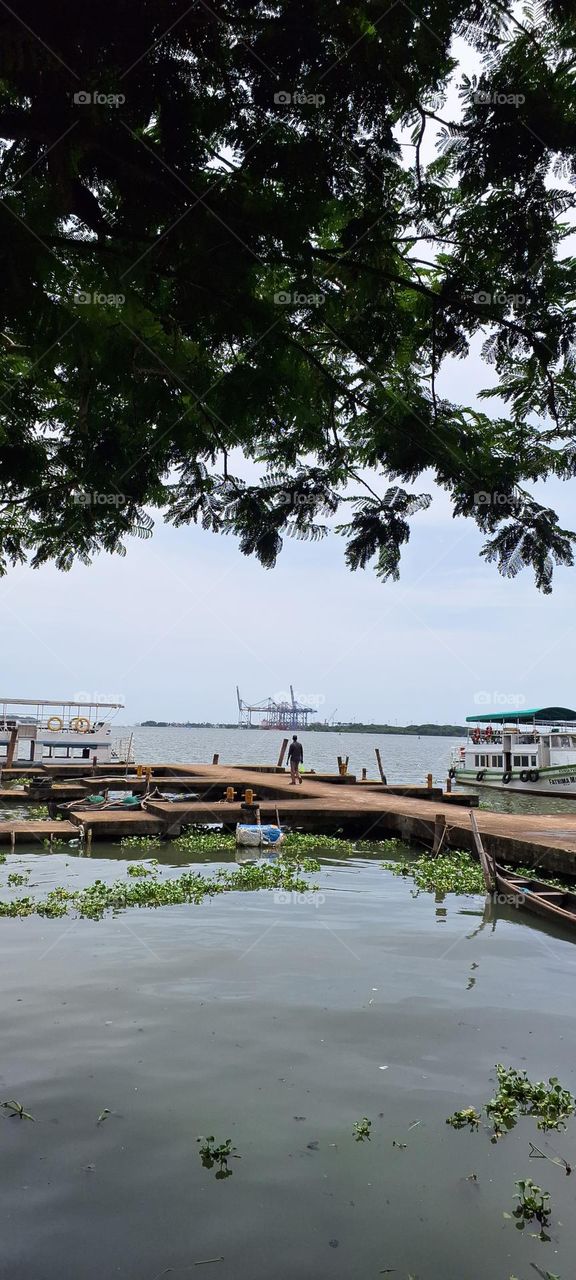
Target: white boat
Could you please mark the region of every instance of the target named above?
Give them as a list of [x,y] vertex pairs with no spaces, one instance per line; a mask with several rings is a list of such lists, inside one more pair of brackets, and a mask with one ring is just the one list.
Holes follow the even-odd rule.
[[277,847],[284,841],[285,836],[280,827],[274,825],[260,824],[240,824],[236,825],[236,843],[245,847]]
[[132,754],[132,734],[127,741],[112,739],[111,714],[121,709],[123,704],[91,703],[61,700],[0,698],[0,769],[63,764],[83,764],[87,767],[93,763],[131,762]]
[[452,752],[449,774],[460,785],[495,788],[507,792],[555,796],[576,797],[576,712],[568,708],[552,706],[512,713],[508,712],[466,717],[466,723],[471,725],[466,743]]

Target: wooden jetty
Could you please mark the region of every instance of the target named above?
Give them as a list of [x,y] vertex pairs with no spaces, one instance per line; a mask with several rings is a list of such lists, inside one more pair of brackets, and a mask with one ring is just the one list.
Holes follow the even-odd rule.
[[[263,822],[275,822],[277,809],[282,825],[310,833],[340,833],[347,838],[373,840],[396,837],[408,842],[432,846],[443,830],[442,847],[475,849],[469,810],[478,797],[447,793],[431,785],[388,786],[378,781],[359,781],[352,775],[320,775],[306,774],[301,785],[291,786],[289,775],[275,767],[240,765],[185,765],[159,764],[150,767],[150,776],[122,773],[105,764],[92,772],[63,777],[55,770],[47,801],[51,807],[69,797],[72,802],[59,823],[0,820],[0,841],[33,841],[55,835],[65,838],[77,835],[80,823],[93,840],[115,841],[127,835],[175,836],[189,825],[214,825],[231,831],[238,821],[246,820],[245,797],[250,790]],[[488,856],[493,860],[576,877],[576,814],[553,815],[507,814],[477,811],[478,828]],[[87,795],[104,790],[129,790],[141,795],[143,807],[134,810],[94,809],[86,802]],[[157,793],[187,792],[187,798],[166,799]],[[21,792],[16,802],[25,802]]]
[[21,819],[16,821],[0,822],[0,842],[11,844],[34,844],[38,843],[42,844],[46,840],[57,838],[67,840],[79,837],[79,825],[69,821],[47,820],[29,820]]

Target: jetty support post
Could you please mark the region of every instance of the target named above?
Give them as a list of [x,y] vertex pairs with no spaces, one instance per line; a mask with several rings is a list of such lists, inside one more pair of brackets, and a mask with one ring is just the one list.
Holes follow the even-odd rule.
[[446,835],[446,817],[442,814],[435,814],[434,831],[434,837],[432,849],[432,856],[439,854]]
[[14,829],[12,829],[10,834],[11,838],[11,851],[14,852],[16,835]]
[[452,780],[449,776],[446,780],[446,792],[447,794],[451,794],[452,790]]
[[386,776],[383,769],[380,752],[379,748],[375,748],[375,752],[380,776],[382,783],[386,785]]
[[11,730],[10,737],[7,749],[6,764],[6,769],[11,769],[13,765],[14,757],[16,750],[18,735],[18,731],[17,727]]
[[261,825],[260,808],[259,804],[255,802],[249,803],[242,801],[241,806],[242,822],[249,825]]
[[433,781],[433,777],[432,773],[429,772],[427,775],[427,787],[430,791],[432,789]]
[[92,841],[93,833],[92,829],[90,826],[87,831],[86,838],[86,855],[91,856]]
[[279,755],[277,767],[281,768],[283,765],[284,759],[288,745],[288,738],[284,738],[282,744]]
[[219,763],[219,755],[218,753],[214,753],[212,762],[213,766],[217,766]]

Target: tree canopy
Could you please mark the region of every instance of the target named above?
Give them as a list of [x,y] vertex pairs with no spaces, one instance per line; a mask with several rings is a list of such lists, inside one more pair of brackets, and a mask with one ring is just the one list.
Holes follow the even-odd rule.
[[[0,7],[0,381],[0,542],[2,571],[24,557],[65,567],[100,550],[122,551],[126,533],[149,534],[154,506],[177,525],[198,520],[207,529],[237,534],[241,550],[273,566],[286,534],[318,538],[337,525],[351,569],[373,562],[380,578],[395,577],[412,515],[431,501],[416,483],[428,471],[451,496],[454,513],[472,517],[487,536],[483,554],[509,576],[531,563],[539,586],[550,591],[553,562],[571,564],[574,535],[531,495],[531,483],[543,476],[571,477],[576,467],[574,364],[576,262],[564,243],[574,222],[576,17],[570,0],[548,0],[523,10],[506,0],[268,0],[117,0],[112,7],[90,0],[14,0]],[[485,409],[449,401],[438,389],[439,372],[450,358],[465,358],[478,334],[491,371]],[[461,41],[473,52],[474,72],[458,66]],[[237,473],[240,453],[254,464],[249,480]],[[506,411],[488,412],[496,392]]]

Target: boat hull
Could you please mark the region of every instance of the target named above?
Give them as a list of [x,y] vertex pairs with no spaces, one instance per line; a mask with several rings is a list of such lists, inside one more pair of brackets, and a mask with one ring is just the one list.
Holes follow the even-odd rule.
[[513,772],[509,782],[503,783],[501,770],[475,770],[457,768],[453,781],[459,785],[476,788],[481,787],[519,794],[554,796],[576,798],[576,768],[566,771],[540,769],[538,779],[522,780],[518,773]]
[[497,894],[505,897],[509,904],[520,909],[525,909],[548,919],[563,923],[576,931],[576,895],[553,888],[547,883],[533,879],[527,880],[515,875],[496,865],[495,870]]

